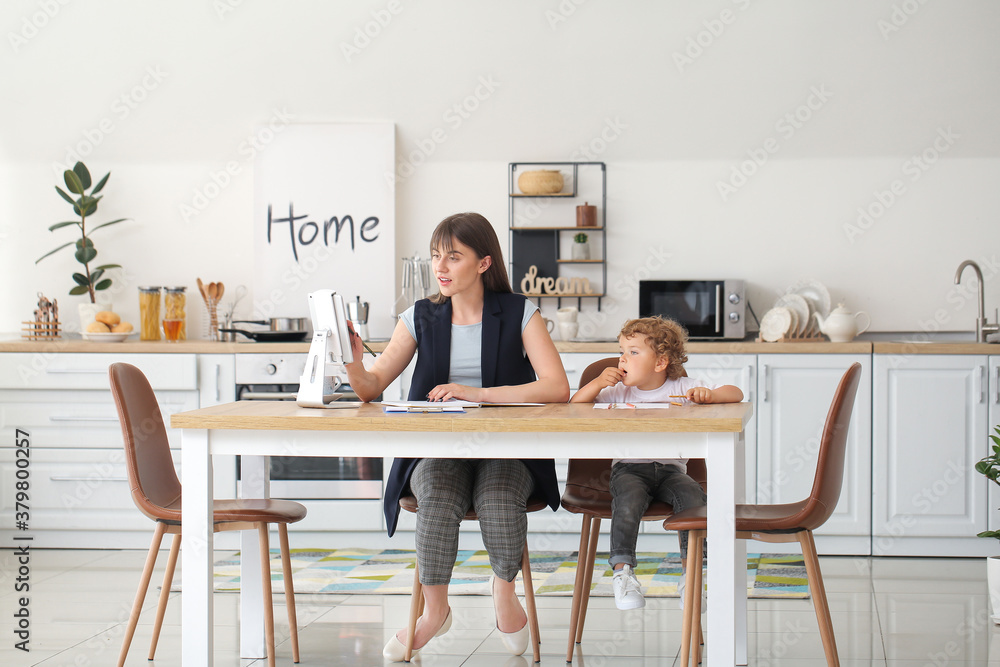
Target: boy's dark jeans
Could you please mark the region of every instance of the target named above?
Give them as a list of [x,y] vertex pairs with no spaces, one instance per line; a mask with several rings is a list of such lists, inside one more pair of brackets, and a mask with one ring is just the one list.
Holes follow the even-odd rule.
[[[610,481],[610,489],[612,494],[611,545],[609,563],[613,566],[619,562],[636,567],[636,543],[642,516],[653,499],[669,503],[678,512],[686,509],[705,505],[707,500],[705,492],[697,482],[673,465],[657,463],[631,463],[619,462],[613,466]],[[678,531],[682,564],[686,563],[688,531]]]

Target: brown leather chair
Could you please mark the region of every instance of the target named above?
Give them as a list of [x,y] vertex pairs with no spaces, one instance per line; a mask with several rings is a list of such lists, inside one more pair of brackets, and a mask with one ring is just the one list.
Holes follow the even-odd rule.
[[[119,656],[118,667],[124,664],[142,608],[163,535],[173,535],[149,651],[148,660],[153,660],[180,546],[181,530],[181,484],[176,474],[162,417],[156,398],[144,374],[137,367],[124,363],[113,363],[109,369],[110,383],[123,433],[128,479],[133,500],[141,512],[157,522]],[[306,514],[306,508],[300,503],[284,500],[231,499],[214,501],[214,532],[255,529],[259,531],[262,567],[266,569],[262,578],[265,603],[270,603],[272,596],[269,564],[268,523],[278,523],[288,613],[294,662],[299,662],[297,628],[287,532],[287,525],[301,520]],[[275,663],[273,607],[267,604],[265,622],[268,662],[272,667]]]
[[[812,532],[827,521],[837,505],[842,487],[848,432],[862,367],[856,362],[847,369],[836,390],[822,433],[813,485],[809,497],[799,502],[770,505],[737,505],[735,520],[736,538],[756,540],[773,543],[798,541],[801,546],[828,666],[839,666],[834,632]],[[702,586],[701,553],[706,531],[706,509],[702,507],[683,511],[664,521],[664,528],[671,530],[689,530],[689,548],[682,634],[681,666],[688,664],[692,632],[700,630],[701,595],[694,595]],[[695,650],[694,663],[699,658]]]
[[[570,512],[582,514],[578,564],[571,609],[571,619],[566,661],[571,663],[575,644],[581,644],[592,583],[601,519],[611,519],[611,505],[612,499],[609,487],[612,459],[569,459],[567,480],[561,502],[562,507]],[[618,365],[619,356],[594,361],[582,372],[579,386],[583,387],[599,375],[605,368]],[[662,520],[673,515],[673,509],[669,504],[654,500],[642,517],[643,521]],[[690,459],[687,473],[707,490],[707,472],[704,459]]]
[[[531,575],[529,553],[526,539],[523,547],[521,568],[526,606],[526,612],[533,651],[533,659],[535,663],[540,662],[540,634]],[[405,661],[410,663],[416,623],[423,611],[422,585],[419,580],[419,570],[415,564],[409,621],[408,626]],[[540,511],[548,507],[544,499],[533,495],[527,501],[526,512]],[[401,497],[399,503],[401,509],[413,513],[418,511],[417,499],[411,495]],[[464,520],[478,521],[478,515],[471,508],[465,515]]]

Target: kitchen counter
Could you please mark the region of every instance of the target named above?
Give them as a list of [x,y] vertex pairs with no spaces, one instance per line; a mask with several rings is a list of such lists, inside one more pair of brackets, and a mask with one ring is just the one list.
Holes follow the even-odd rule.
[[[916,354],[1000,354],[1000,345],[961,341],[923,342],[915,335],[916,342],[906,342],[910,334],[900,334],[897,340],[885,341],[857,340],[847,343],[833,343],[825,341],[774,343],[747,341],[728,341],[718,342],[696,341],[687,343],[687,352],[691,354]],[[173,353],[206,354],[275,353],[308,353],[309,342],[286,343],[236,342],[230,343],[194,340],[176,342],[127,340],[119,343],[103,343],[74,338],[48,342],[28,341],[15,338],[0,340],[0,352],[89,353]],[[619,354],[618,341],[608,340],[554,342],[559,353],[594,353]],[[369,346],[376,352],[383,352],[388,341],[370,342]]]

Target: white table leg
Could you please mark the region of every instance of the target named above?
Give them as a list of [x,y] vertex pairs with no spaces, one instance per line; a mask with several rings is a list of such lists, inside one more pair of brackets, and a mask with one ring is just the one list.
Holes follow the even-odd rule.
[[185,429],[181,434],[183,459],[182,470],[183,505],[182,512],[182,665],[212,665],[214,644],[213,575],[213,477],[212,462],[209,450],[209,436],[207,430]]
[[[734,508],[738,492],[742,496],[744,467],[737,464],[743,453],[735,453],[730,433],[709,434],[706,461],[708,472],[708,503],[707,542],[709,546],[708,569],[708,599],[707,632],[709,644],[707,648],[708,667],[731,666],[737,664],[738,643],[742,644],[742,654],[746,652],[746,634],[737,635],[739,609],[743,610],[745,628],[746,567],[745,542],[735,540]],[[737,436],[736,449],[740,449],[741,443]]]
[[[747,644],[747,603],[745,583],[746,579],[746,540],[737,540],[735,551],[737,566],[735,615],[736,665],[748,665]],[[734,489],[736,503],[746,503],[745,446],[745,436],[742,432],[734,435],[734,452],[735,480]]]
[[[266,658],[266,652],[264,628],[264,604],[272,604],[271,600],[263,600],[258,530],[245,530],[241,532],[240,641],[240,654],[242,658]],[[241,456],[240,498],[269,498],[269,456],[247,456]]]

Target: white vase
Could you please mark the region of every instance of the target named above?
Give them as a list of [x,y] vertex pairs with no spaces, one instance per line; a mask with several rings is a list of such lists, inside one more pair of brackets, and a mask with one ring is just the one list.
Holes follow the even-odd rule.
[[78,304],[79,324],[79,331],[86,331],[86,327],[91,323],[95,321],[96,313],[103,311],[113,311],[113,305],[110,303],[93,303],[85,301]]
[[571,254],[573,260],[585,260],[590,258],[590,253],[589,244],[585,242],[586,243],[573,242]]
[[991,604],[991,616],[994,623],[1000,626],[1000,556],[992,556],[987,558],[987,575],[988,587]]

